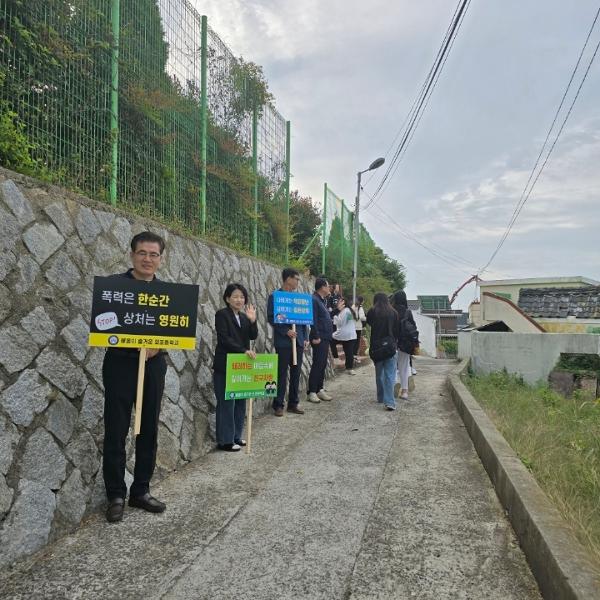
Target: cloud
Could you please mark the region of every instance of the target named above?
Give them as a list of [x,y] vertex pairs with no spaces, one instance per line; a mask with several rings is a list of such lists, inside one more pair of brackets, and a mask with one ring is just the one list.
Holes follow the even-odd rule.
[[[541,232],[584,229],[600,223],[599,215],[596,208],[600,195],[600,173],[595,167],[600,160],[600,121],[592,120],[573,126],[561,139],[510,234],[513,239]],[[506,168],[507,160],[493,162],[490,168],[495,174],[459,190],[447,192],[438,198],[431,198],[424,203],[425,218],[414,224],[414,231],[420,234],[430,234],[435,232],[438,237],[450,241],[462,240],[466,234],[471,241],[487,241],[498,239],[503,234],[530,174],[530,170],[523,168]]]

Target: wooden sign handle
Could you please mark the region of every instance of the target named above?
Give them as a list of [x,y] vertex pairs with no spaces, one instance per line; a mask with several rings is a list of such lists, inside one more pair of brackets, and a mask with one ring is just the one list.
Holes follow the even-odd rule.
[[[292,363],[293,365],[297,365],[297,352],[296,339],[292,337]],[[292,331],[296,332],[296,324],[292,324]]]
[[252,432],[253,407],[254,398],[248,398],[247,401],[246,411],[247,425],[247,437],[246,454],[250,454],[251,450]]
[[145,372],[146,354],[146,348],[141,348],[139,354],[139,356],[137,386],[135,411],[134,434],[135,436],[140,435],[143,398]]

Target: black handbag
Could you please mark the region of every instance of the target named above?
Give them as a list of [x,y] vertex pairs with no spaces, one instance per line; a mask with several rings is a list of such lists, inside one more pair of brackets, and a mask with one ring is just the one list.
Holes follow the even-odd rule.
[[369,350],[369,355],[373,362],[380,362],[391,358],[396,354],[397,346],[397,341],[391,330],[390,324],[388,319],[388,335],[376,340],[371,339],[371,342]]

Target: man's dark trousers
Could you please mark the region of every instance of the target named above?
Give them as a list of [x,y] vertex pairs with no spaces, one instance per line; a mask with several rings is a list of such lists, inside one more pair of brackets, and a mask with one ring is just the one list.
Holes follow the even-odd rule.
[[308,393],[317,393],[323,388],[325,376],[325,371],[327,366],[330,343],[330,340],[321,340],[320,344],[311,344],[312,348],[312,356],[313,360],[310,371],[308,385]]
[[[128,493],[124,477],[126,464],[126,456],[125,443],[130,424],[132,408],[136,397],[138,361],[138,353],[115,350],[106,352],[103,367],[103,381],[105,389],[104,417],[105,425],[105,432],[103,454],[103,475],[108,499],[125,498]],[[130,489],[130,496],[135,497],[142,496],[149,492],[149,484],[155,467],[158,429],[158,422],[166,372],[165,354],[159,354],[146,362],[144,385],[143,405],[140,435],[136,439],[136,455],[133,484]]]
[[283,408],[286,389],[287,385],[288,367],[289,366],[290,377],[288,399],[288,409],[298,406],[299,400],[298,396],[303,354],[303,347],[297,346],[297,365],[292,365],[292,347],[276,348],[276,352],[278,356],[278,384],[277,395],[273,402],[273,409]]

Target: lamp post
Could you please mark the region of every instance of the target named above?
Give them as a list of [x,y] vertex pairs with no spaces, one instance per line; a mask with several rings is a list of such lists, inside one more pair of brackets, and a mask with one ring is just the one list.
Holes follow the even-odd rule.
[[361,185],[361,178],[362,174],[378,168],[384,164],[385,160],[382,156],[373,161],[370,166],[365,170],[357,172],[357,191],[354,218],[354,245],[353,268],[353,302],[356,298],[357,274],[358,255],[359,245],[359,235],[360,231],[359,216],[360,197]]

